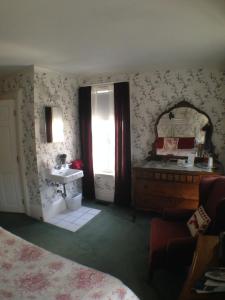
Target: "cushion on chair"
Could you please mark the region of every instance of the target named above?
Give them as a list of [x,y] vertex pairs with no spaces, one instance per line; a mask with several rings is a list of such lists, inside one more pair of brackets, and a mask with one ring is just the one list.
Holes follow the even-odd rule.
[[151,222],[150,248],[150,256],[149,258],[151,263],[151,267],[154,268],[154,266],[161,266],[161,267],[165,266],[166,260],[166,251],[169,241],[178,238],[190,237],[190,234],[188,229],[185,223],[166,221],[159,218],[153,218]]
[[200,206],[194,213],[188,221],[187,223],[188,229],[189,229],[192,236],[194,237],[198,235],[200,233],[204,233],[207,229],[208,228],[211,221],[211,220],[205,211],[206,210],[202,207],[204,206]]

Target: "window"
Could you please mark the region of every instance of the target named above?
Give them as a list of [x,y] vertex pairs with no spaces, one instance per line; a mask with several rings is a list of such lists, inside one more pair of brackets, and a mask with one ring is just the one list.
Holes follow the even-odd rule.
[[92,86],[92,97],[91,101],[92,109],[92,136],[93,158],[93,168],[95,174],[114,174],[115,170],[115,132],[114,109],[114,100],[113,85],[103,85],[99,86]]

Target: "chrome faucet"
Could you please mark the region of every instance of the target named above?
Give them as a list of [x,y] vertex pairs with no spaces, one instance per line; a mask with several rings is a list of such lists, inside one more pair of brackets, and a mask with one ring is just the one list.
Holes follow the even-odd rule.
[[62,164],[60,163],[58,164],[54,167],[54,168],[58,170],[60,170],[62,168]]
[[61,154],[57,156],[57,165],[55,166],[55,170],[56,169],[60,170],[64,164],[65,167],[66,163],[66,159],[67,155],[65,154]]

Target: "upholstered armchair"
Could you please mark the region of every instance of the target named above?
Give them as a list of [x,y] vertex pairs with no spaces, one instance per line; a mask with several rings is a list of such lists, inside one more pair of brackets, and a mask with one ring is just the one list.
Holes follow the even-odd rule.
[[[162,218],[155,218],[151,219],[150,232],[149,251],[150,275],[155,269],[160,268],[170,267],[177,268],[186,267],[190,265],[192,260],[197,238],[192,237],[187,226],[187,222],[194,212],[193,210],[185,210],[173,209],[164,211]],[[200,203],[204,208],[211,220],[211,222],[206,232],[206,234],[216,235],[225,230],[225,176],[207,177],[202,178],[199,187],[199,193]]]

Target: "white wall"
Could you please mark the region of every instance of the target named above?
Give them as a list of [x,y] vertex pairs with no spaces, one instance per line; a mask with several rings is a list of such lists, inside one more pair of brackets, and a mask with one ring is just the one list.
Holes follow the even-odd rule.
[[38,182],[37,162],[35,140],[34,113],[34,81],[33,79],[34,75],[34,71],[33,67],[28,67],[18,73],[9,76],[5,76],[0,78],[0,93],[12,93],[17,94],[17,91],[20,90],[20,103],[19,112],[21,116],[21,139],[22,151],[24,158],[24,169],[23,171],[26,185],[25,190],[27,190],[28,214],[36,218],[42,218],[42,211],[40,193]]

